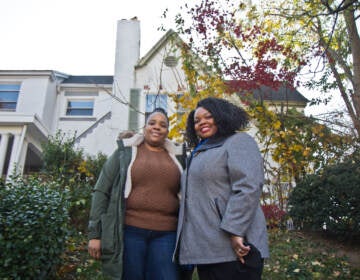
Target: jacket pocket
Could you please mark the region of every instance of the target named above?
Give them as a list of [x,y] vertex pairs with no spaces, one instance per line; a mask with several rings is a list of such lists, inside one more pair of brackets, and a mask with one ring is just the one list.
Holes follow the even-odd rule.
[[223,217],[221,206],[220,208],[220,203],[218,198],[216,198],[214,199],[215,207],[216,211],[220,219],[221,221]]
[[101,218],[101,244],[102,254],[111,254],[115,252],[115,219],[112,215],[108,214],[104,214]]

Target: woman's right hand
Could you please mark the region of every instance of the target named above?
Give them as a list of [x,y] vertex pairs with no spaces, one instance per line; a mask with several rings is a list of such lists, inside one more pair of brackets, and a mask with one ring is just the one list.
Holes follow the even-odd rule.
[[244,256],[245,256],[249,253],[250,249],[250,246],[248,246],[244,245],[244,238],[239,236],[231,235],[231,244],[235,252],[239,259],[243,264],[245,263]]
[[100,239],[90,239],[88,245],[88,252],[90,255],[92,257],[96,259],[100,259],[101,255],[101,243]]

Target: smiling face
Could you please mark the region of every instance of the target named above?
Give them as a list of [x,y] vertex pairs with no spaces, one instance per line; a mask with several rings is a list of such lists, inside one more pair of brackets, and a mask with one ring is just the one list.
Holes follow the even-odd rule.
[[167,119],[165,115],[159,112],[155,112],[150,115],[146,123],[144,132],[145,144],[146,144],[151,147],[163,147],[163,145],[168,134],[168,123]]
[[213,136],[217,133],[218,129],[214,119],[211,113],[204,108],[202,107],[198,107],[195,112],[194,115],[194,128],[196,135],[203,139],[209,138]]

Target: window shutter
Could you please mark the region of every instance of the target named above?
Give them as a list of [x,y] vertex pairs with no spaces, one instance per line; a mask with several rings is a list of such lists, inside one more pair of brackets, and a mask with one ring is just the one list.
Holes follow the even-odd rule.
[[130,92],[130,99],[129,118],[129,122],[128,126],[129,130],[134,130],[134,131],[138,130],[139,126],[138,117],[139,106],[140,98],[140,89],[131,89]]

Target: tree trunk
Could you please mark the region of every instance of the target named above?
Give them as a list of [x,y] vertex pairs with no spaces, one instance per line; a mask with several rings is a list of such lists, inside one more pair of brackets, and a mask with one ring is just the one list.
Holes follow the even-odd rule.
[[344,12],[345,21],[349,37],[349,41],[351,48],[353,63],[353,82],[352,80],[353,88],[353,92],[351,96],[352,101],[355,114],[354,119],[353,117],[354,126],[357,132],[357,136],[360,137],[360,39],[356,24],[356,22],[353,9],[349,9]]

